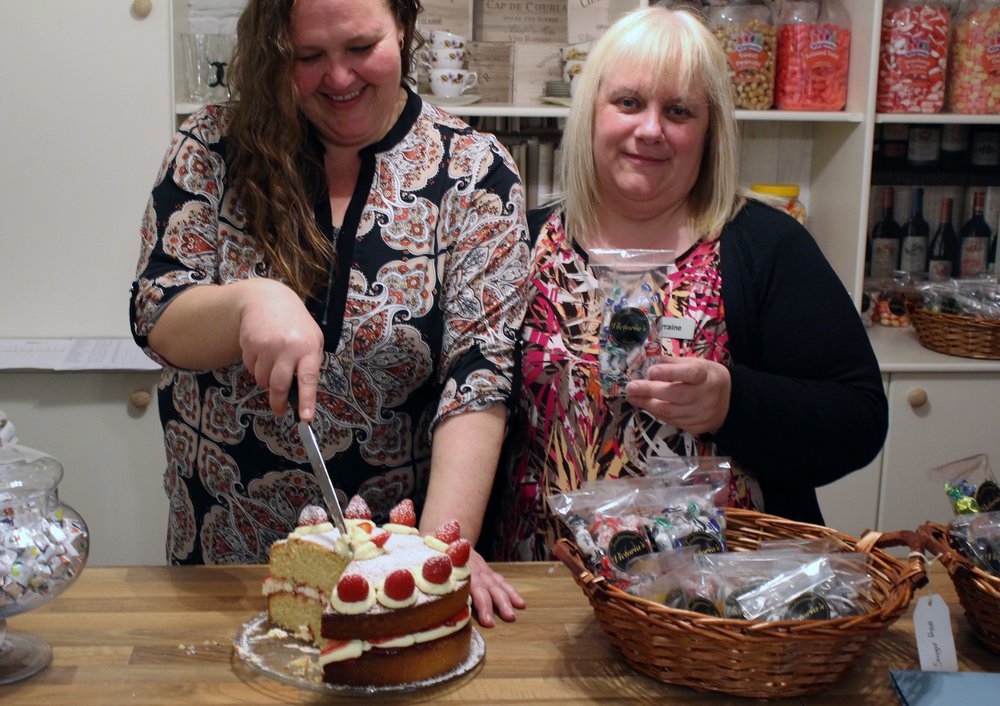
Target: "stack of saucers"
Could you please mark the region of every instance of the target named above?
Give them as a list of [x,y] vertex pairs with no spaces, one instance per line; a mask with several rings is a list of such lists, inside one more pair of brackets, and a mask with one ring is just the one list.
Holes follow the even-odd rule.
[[570,98],[570,84],[568,81],[560,80],[549,80],[545,82],[544,95],[550,97],[559,97]]

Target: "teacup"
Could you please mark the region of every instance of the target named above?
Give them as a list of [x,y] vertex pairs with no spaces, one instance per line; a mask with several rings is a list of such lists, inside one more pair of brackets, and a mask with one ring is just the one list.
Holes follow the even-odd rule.
[[432,93],[437,96],[452,98],[465,93],[478,84],[478,76],[476,72],[462,69],[432,69],[428,71]]
[[568,60],[563,63],[563,69],[562,76],[565,81],[572,83],[579,75],[582,71],[586,60]]
[[459,35],[443,30],[432,30],[429,34],[430,44],[432,49],[441,49],[445,50],[454,49],[464,49],[466,44],[466,39]]
[[435,47],[431,47],[425,51],[424,55],[425,59],[425,64],[428,69],[436,69],[463,68],[465,57],[465,49],[446,49]]

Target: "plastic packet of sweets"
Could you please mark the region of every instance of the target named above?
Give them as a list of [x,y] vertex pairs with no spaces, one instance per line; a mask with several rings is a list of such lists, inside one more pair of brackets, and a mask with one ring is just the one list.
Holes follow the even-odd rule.
[[670,485],[708,485],[716,489],[715,501],[717,506],[723,507],[728,504],[729,494],[729,485],[732,478],[732,458],[725,456],[664,456],[648,458],[647,470],[648,476],[658,478]]
[[631,581],[626,566],[636,557],[655,552],[670,551],[684,547],[694,547],[703,552],[724,550],[724,517],[713,501],[714,491],[710,486],[654,487],[648,478],[602,480],[580,489],[548,496],[548,504],[572,535],[590,570],[621,588],[626,588]]
[[949,545],[968,559],[976,566],[992,575],[1000,577],[1000,511],[960,515],[954,518],[948,526],[948,537]]
[[979,454],[936,467],[931,470],[931,475],[943,481],[945,492],[951,503],[954,515],[996,511],[1000,510],[1000,487],[990,467],[988,456],[984,454]]
[[673,250],[615,249],[592,249],[590,253],[590,265],[597,278],[599,293],[603,308],[598,340],[599,352],[599,381],[602,394],[607,397],[624,396],[627,383],[631,380],[644,378],[651,359],[661,354],[662,350],[656,323],[663,314],[664,306],[661,294],[669,276],[675,269]]
[[745,618],[753,620],[777,621],[788,620],[822,620],[863,614],[870,603],[871,578],[866,569],[865,556],[852,553],[841,553],[833,555],[807,555],[813,557],[809,562],[785,572],[734,598]]

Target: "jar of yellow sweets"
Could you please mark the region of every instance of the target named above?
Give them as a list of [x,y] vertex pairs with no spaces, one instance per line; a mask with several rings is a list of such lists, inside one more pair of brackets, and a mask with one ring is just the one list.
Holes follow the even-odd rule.
[[761,200],[787,212],[804,225],[806,220],[806,209],[799,199],[800,189],[798,185],[780,184],[752,184],[750,190],[756,194],[767,196]]

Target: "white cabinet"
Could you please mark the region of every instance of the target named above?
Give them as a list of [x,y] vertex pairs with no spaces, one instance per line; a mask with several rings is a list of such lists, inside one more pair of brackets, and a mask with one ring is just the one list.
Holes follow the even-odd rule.
[[139,227],[149,192],[172,133],[169,1],[158,0],[145,20],[132,17],[129,0],[78,2],[67,0],[0,3],[0,61],[5,105],[0,114],[0,165],[0,226],[3,232],[0,253],[0,301],[4,302],[1,336],[12,337],[128,336],[127,299],[139,250]]
[[[890,408],[890,433],[883,452],[883,469],[880,499],[880,529],[914,529],[927,520],[946,524],[951,519],[951,509],[940,480],[931,477],[928,471],[933,467],[979,453],[989,454],[995,473],[1000,471],[1000,374],[995,373],[895,373],[890,376],[889,392]],[[914,407],[910,393],[918,393],[913,397],[926,395],[926,403]]]
[[[49,453],[63,465],[65,475],[58,489],[60,499],[77,509],[88,525],[91,533],[90,565],[157,564],[164,563],[168,504],[163,488],[163,476],[166,465],[163,438],[155,403],[156,372],[31,372],[0,372],[0,407],[13,424],[20,444]],[[153,394],[153,402],[144,409],[129,402],[134,392]]]

